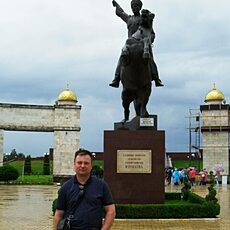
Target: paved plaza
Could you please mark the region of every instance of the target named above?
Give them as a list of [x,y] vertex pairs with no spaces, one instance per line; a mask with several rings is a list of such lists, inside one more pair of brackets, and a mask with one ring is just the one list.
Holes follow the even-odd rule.
[[[30,186],[0,185],[0,230],[14,229],[21,230],[52,230],[52,226],[51,205],[54,198],[56,198],[59,187],[55,186]],[[217,189],[217,197],[219,200],[221,207],[221,212],[218,218],[210,219],[181,219],[177,220],[173,219],[161,220],[158,219],[154,220],[115,220],[112,230],[140,230],[144,229],[148,230],[152,229],[156,230],[167,229],[175,230],[179,229],[194,230],[200,229],[205,230],[230,230],[230,185],[220,185]],[[207,187],[203,186],[196,186],[192,188],[194,192],[204,197],[208,192]],[[180,187],[171,185],[166,187],[165,186],[165,191],[180,191]]]

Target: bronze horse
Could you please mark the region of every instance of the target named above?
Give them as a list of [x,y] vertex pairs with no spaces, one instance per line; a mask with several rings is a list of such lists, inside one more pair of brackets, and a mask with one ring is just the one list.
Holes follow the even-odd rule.
[[152,84],[154,68],[157,68],[153,60],[151,48],[151,38],[152,24],[154,16],[152,13],[147,10],[142,10],[141,19],[141,24],[137,32],[127,39],[125,46],[122,51],[121,58],[121,63],[120,76],[123,87],[122,94],[122,103],[124,110],[124,122],[129,120],[129,116],[130,112],[129,107],[131,102],[134,102],[134,106],[135,110],[137,116],[147,117],[149,115],[146,107],[150,97],[151,93]]

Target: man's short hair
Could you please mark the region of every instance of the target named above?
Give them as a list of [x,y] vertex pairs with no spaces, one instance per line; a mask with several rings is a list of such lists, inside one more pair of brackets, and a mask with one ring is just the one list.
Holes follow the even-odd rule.
[[132,4],[136,4],[140,6],[141,8],[143,4],[140,0],[132,0],[131,2],[131,6]]
[[88,150],[81,148],[79,150],[75,152],[74,160],[75,160],[77,156],[83,156],[87,155],[90,156],[91,159],[93,159],[93,157],[92,153]]

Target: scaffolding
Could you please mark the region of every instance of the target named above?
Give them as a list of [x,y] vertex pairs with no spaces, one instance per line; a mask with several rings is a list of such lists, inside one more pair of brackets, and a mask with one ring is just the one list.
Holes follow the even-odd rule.
[[193,166],[200,170],[201,162],[201,119],[201,114],[199,109],[189,109],[189,114],[188,118],[189,122],[189,129],[188,127],[189,133],[189,156],[189,165],[190,167]]

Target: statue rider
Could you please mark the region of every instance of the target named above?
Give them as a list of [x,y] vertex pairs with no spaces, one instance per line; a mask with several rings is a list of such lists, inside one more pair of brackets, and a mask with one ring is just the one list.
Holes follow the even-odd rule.
[[[138,29],[141,23],[141,18],[140,11],[142,7],[142,2],[139,0],[132,0],[131,3],[131,8],[133,12],[134,15],[129,15],[126,13],[124,11],[120,6],[115,0],[113,0],[112,3],[113,5],[116,9],[116,15],[120,17],[122,20],[126,22],[128,30],[128,37],[131,37]],[[163,85],[158,74],[157,67],[153,59],[152,51],[151,49],[150,55],[151,53],[150,63],[152,75],[152,78],[155,82],[156,87],[164,86]],[[119,86],[120,78],[121,58],[120,56],[115,73],[115,77],[111,83],[109,85],[112,87],[118,88]],[[155,34],[153,30],[152,29],[151,38],[151,42],[153,43],[155,38]]]

